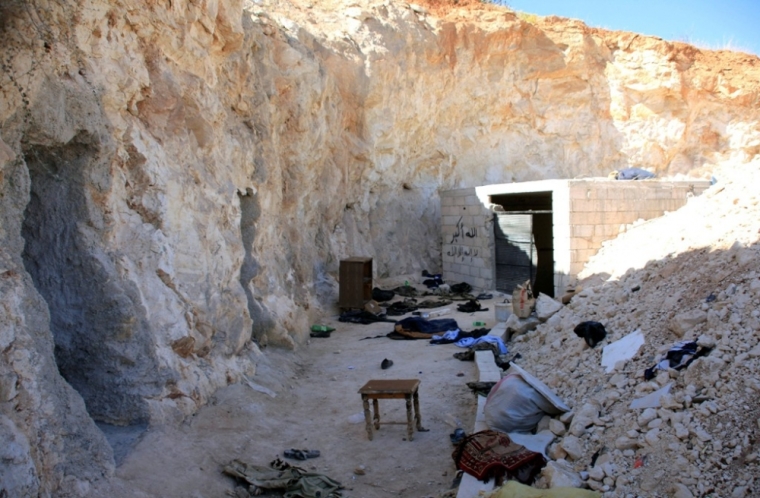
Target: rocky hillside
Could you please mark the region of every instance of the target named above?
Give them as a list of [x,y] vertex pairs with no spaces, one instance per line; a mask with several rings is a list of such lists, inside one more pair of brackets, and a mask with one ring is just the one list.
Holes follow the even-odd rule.
[[744,164],[760,150],[759,62],[753,55],[709,52],[628,33],[609,33],[557,18],[527,19],[497,7],[449,8],[374,1],[302,3],[229,0],[184,3],[135,0],[82,0],[73,3],[12,0],[0,4],[0,297],[0,437],[2,481],[21,495],[82,494],[90,481],[113,471],[110,449],[91,419],[122,425],[176,421],[198,409],[218,387],[255,374],[254,359],[263,344],[294,346],[304,337],[310,320],[334,306],[338,260],[349,255],[373,255],[378,276],[395,276],[440,267],[439,190],[487,183],[599,175],[626,166],[647,167],[663,175],[709,176],[719,163]]
[[[675,213],[638,225],[605,246],[587,266],[581,292],[562,310],[534,331],[515,339],[514,352],[521,352],[520,364],[536,373],[574,407],[575,416],[566,426],[555,424],[555,433],[561,437],[549,450],[553,459],[564,460],[564,469],[589,475],[588,485],[611,496],[634,496],[669,497],[716,496],[735,497],[756,496],[760,488],[760,381],[760,223],[759,212],[760,159],[749,164],[722,171],[718,183]],[[682,370],[660,371],[648,382],[644,375],[677,341],[693,341],[712,350]],[[639,329],[646,341],[634,358],[609,372],[601,366],[602,348]],[[580,322],[600,321],[607,330],[607,339],[592,349],[572,331]],[[630,403],[670,384],[670,392],[659,400],[659,407],[632,409]]]

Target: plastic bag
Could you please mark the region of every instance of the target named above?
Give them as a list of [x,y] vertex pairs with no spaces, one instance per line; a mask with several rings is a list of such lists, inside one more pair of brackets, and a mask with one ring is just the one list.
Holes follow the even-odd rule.
[[491,429],[506,432],[531,432],[545,414],[556,415],[571,409],[543,383],[518,366],[513,363],[508,371],[508,375],[503,378],[494,386],[489,394],[484,407],[484,413],[486,422]]
[[512,432],[528,432],[533,430],[544,415],[556,411],[552,405],[539,393],[519,376],[509,375],[500,380],[492,389],[487,399],[484,409],[486,423],[492,429],[507,433]]

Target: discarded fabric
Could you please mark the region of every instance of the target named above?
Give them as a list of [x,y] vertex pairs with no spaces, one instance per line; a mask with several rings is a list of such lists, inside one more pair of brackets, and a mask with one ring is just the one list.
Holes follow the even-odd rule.
[[528,484],[532,483],[546,463],[546,459],[539,453],[531,451],[520,445],[512,442],[507,434],[491,430],[478,432],[466,437],[451,455],[457,468],[481,480],[487,481],[491,478],[505,477]]
[[223,473],[244,481],[252,486],[251,492],[255,494],[261,494],[262,490],[280,490],[285,492],[283,498],[338,498],[342,496],[340,491],[343,487],[340,483],[324,475],[310,472],[277,459],[270,463],[270,467],[258,466],[236,459],[223,467]]
[[435,308],[446,306],[452,303],[452,299],[441,298],[436,299],[428,299],[421,302],[417,304],[418,308],[424,309]]
[[577,336],[585,340],[589,347],[593,348],[606,337],[606,331],[604,325],[595,321],[584,321],[575,327],[574,331]]
[[450,291],[455,294],[463,294],[468,293],[472,290],[472,286],[465,282],[461,282],[461,283],[450,285]]
[[431,275],[428,274],[427,276],[430,277],[423,281],[423,285],[429,288],[435,288],[444,283],[441,274]]
[[496,385],[496,382],[476,381],[478,382],[469,382],[465,384],[477,395],[483,396],[487,396],[490,392],[494,385]]
[[406,297],[417,297],[419,293],[418,293],[417,289],[409,285],[402,286],[396,287],[393,291],[398,295]]
[[585,489],[566,487],[557,487],[550,489],[539,489],[525,485],[513,480],[511,480],[487,496],[489,498],[598,498],[601,496],[598,492]]
[[412,298],[408,298],[401,301],[397,301],[389,305],[386,309],[386,313],[390,316],[398,316],[406,314],[417,310],[418,308],[416,300]]
[[442,335],[434,335],[431,339],[431,343],[438,344],[443,344],[456,342],[459,338],[460,334],[460,329],[452,330],[446,332]]
[[457,305],[457,310],[461,312],[471,312],[484,311],[488,311],[488,308],[482,308],[477,300],[469,300],[463,304]]
[[338,319],[340,322],[349,323],[368,324],[378,322],[395,322],[395,320],[389,319],[384,314],[378,315],[362,310],[349,310],[342,313]]
[[458,329],[459,327],[455,319],[446,318],[433,320],[428,320],[418,317],[408,317],[396,322],[395,329],[398,331],[400,329],[412,331],[423,332],[433,334]]
[[388,334],[388,337],[394,339],[431,339],[433,335],[442,333],[451,330],[460,329],[456,321],[457,320],[444,318],[442,319],[429,320],[419,317],[411,316],[398,321],[394,327],[394,331]]
[[650,179],[656,176],[654,173],[648,171],[641,168],[624,168],[615,172],[615,180],[635,180]]
[[372,299],[378,302],[384,302],[389,301],[395,297],[394,291],[390,290],[384,290],[376,287],[372,289]]
[[499,354],[507,354],[508,351],[501,338],[496,336],[487,335],[477,338],[465,338],[458,340],[455,345],[463,348],[470,347],[483,342],[486,342],[498,345],[499,350]]
[[687,367],[696,359],[709,353],[712,348],[703,347],[699,347],[695,341],[682,341],[674,344],[657,364],[645,370],[645,379],[649,380],[655,377],[657,370],[667,370],[669,369],[680,370]]
[[639,328],[623,338],[604,347],[602,355],[601,365],[606,368],[606,372],[609,373],[615,369],[615,365],[619,362],[628,360],[634,357],[645,342],[643,334]]

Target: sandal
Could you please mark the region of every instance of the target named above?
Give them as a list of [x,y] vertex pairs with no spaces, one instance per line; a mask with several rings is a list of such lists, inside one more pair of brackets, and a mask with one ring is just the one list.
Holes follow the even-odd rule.
[[320,456],[320,452],[318,450],[296,449],[291,449],[283,451],[286,458],[291,458],[299,460],[305,460],[309,458],[315,458]]

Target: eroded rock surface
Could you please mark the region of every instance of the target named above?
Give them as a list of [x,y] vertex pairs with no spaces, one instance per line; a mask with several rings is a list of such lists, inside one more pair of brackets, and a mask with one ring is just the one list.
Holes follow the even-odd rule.
[[[407,274],[440,267],[440,211],[437,190],[488,183],[598,175],[630,165],[648,167],[662,175],[709,174],[718,163],[742,164],[759,151],[758,58],[742,54],[713,53],[628,33],[610,33],[552,17],[531,24],[500,8],[455,9],[445,13],[386,2],[251,2],[235,0],[183,4],[125,0],[110,2],[94,0],[72,3],[9,1],[0,6],[3,82],[0,86],[0,335],[0,430],[11,483],[22,494],[82,494],[88,482],[112,471],[111,452],[89,418],[120,425],[173,422],[195,411],[220,386],[255,375],[255,359],[264,344],[294,347],[306,336],[311,319],[333,308],[337,294],[336,274],[341,257],[372,255],[378,277]],[[724,308],[707,310],[706,324],[721,323],[733,316]]]

